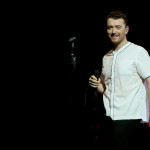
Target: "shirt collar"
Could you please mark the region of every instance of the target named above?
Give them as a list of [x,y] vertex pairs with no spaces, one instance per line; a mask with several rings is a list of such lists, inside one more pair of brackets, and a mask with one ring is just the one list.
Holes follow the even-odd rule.
[[130,42],[127,43],[119,49],[117,51],[113,51],[112,54],[116,54],[115,55],[121,52],[132,43]]

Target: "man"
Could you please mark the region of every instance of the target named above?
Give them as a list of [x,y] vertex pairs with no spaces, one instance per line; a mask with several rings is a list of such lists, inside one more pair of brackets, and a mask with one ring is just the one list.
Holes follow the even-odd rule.
[[[89,85],[94,88],[97,88],[97,92],[103,95],[103,99],[104,105],[106,112],[106,120],[109,120],[109,124],[111,125],[111,129],[109,133],[111,134],[111,147],[116,150],[126,150],[134,148],[135,138],[138,132],[138,128],[141,121],[146,122],[149,128],[150,126],[150,80],[150,58],[148,52],[142,47],[131,42],[127,41],[127,36],[129,29],[127,17],[124,13],[117,11],[113,11],[108,14],[107,19],[107,33],[109,38],[112,43],[113,47],[103,58],[102,66],[102,70],[100,78],[98,79],[93,75],[90,76],[89,81]],[[147,103],[149,99],[149,104]]]

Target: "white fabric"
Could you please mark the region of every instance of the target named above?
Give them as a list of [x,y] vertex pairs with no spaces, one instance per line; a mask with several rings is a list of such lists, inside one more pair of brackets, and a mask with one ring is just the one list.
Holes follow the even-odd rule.
[[102,79],[106,87],[106,91],[104,92],[103,97],[104,104],[106,111],[106,116],[110,116],[113,120],[128,119],[142,119],[142,120],[147,122],[148,120],[148,111],[146,97],[146,89],[144,83],[144,79],[150,76],[150,58],[148,52],[142,47],[133,43],[129,42],[117,51],[116,52],[112,51],[108,52],[103,58],[103,62],[101,79]]

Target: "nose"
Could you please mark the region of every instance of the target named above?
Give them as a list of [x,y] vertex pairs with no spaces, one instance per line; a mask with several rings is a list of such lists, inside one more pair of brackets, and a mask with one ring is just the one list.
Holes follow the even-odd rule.
[[112,28],[112,34],[116,33],[116,29],[114,28]]

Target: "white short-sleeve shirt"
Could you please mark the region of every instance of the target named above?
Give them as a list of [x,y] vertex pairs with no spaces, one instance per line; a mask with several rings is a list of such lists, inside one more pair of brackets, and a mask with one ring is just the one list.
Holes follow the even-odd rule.
[[146,98],[146,88],[144,84],[144,79],[150,76],[150,57],[147,51],[142,47],[133,43],[129,42],[126,44],[116,52],[112,51],[108,52],[103,58],[102,74],[101,77],[106,87],[106,89],[103,95],[104,107],[105,105],[106,112],[106,116],[110,116],[113,120],[128,119],[142,119],[142,120],[147,122],[149,116]]

